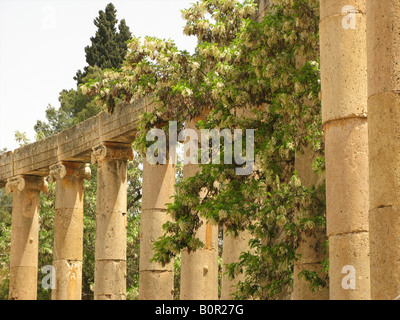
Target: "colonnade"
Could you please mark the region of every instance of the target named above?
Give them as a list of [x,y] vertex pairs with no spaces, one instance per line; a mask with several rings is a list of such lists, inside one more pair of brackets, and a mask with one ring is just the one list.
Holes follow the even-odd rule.
[[[92,163],[97,163],[96,236],[95,249],[94,300],[126,300],[126,238],[127,216],[127,161],[134,159],[131,144],[110,142],[104,142],[93,148]],[[49,183],[56,183],[54,230],[53,269],[55,282],[52,291],[52,300],[81,300],[82,286],[83,223],[83,180],[90,178],[91,173],[88,163],[63,161],[49,167]],[[153,256],[153,243],[164,233],[162,226],[169,218],[166,212],[166,205],[174,194],[175,176],[175,164],[159,165],[151,165],[145,160],[143,166],[142,208],[140,234],[139,297],[144,300],[171,300],[174,296],[174,277],[173,262],[164,266],[150,261]],[[39,210],[40,192],[47,191],[47,180],[43,177],[23,175],[8,179],[5,190],[13,195],[10,284],[9,299],[33,300],[37,298]],[[218,226],[204,223],[198,231],[198,236],[205,244],[205,248],[189,253],[185,249],[182,253],[181,282],[181,299],[218,299]],[[199,169],[199,165],[185,165],[184,178],[194,175]],[[222,291],[227,300],[231,297],[225,291],[232,292],[233,281],[229,280],[230,285]],[[234,248],[227,249],[237,255]]]
[[[400,133],[400,2],[389,0],[320,0],[320,36],[322,115],[325,138],[327,215],[327,235],[329,239],[329,299],[392,299],[400,294],[400,171],[399,167]],[[52,293],[52,299],[80,299],[82,280],[83,202],[83,180],[90,178],[90,170],[86,162],[89,148],[92,161],[98,165],[94,297],[98,299],[126,299],[127,162],[134,156],[131,145],[135,122],[120,115],[123,131],[117,133],[106,126],[99,125],[107,116],[102,115],[92,121],[87,130],[89,138],[78,145],[80,152],[64,151],[68,138],[67,134],[52,138],[43,144],[45,152],[38,152],[34,159],[40,159],[40,165],[31,164],[21,151],[0,156],[0,185],[13,195],[12,226],[10,260],[10,299],[36,299],[38,263],[39,195],[47,189],[46,175],[56,186],[54,233],[54,268],[56,276],[56,285]],[[173,164],[155,165],[143,162],[143,192],[140,243],[139,290],[140,299],[173,299],[174,276],[172,263],[164,266],[151,262],[153,242],[162,234],[162,225],[167,221],[166,204],[174,194],[175,168]],[[218,227],[205,222],[196,234],[205,244],[205,248],[194,252],[182,251],[181,299],[218,299]],[[317,237],[307,239],[299,251],[304,256],[295,266],[293,299],[328,299],[328,291],[310,295],[296,275],[304,268],[311,264],[317,269],[323,257]],[[248,236],[244,234],[236,238],[224,235],[223,257],[226,264],[235,261],[241,252],[247,248]],[[308,171],[310,159],[307,154],[295,158],[300,177],[307,186],[321,183]],[[222,283],[222,299],[230,299],[234,282],[224,277]],[[199,166],[190,164],[184,167],[184,178],[192,176],[199,170]],[[53,154],[53,140],[57,142],[59,153],[44,160],[43,154]],[[114,139],[97,141],[109,134]],[[124,132],[129,133],[129,138],[123,139]],[[114,122],[107,120],[111,129]],[[269,1],[262,1],[266,8]],[[95,147],[89,144],[96,140]]]

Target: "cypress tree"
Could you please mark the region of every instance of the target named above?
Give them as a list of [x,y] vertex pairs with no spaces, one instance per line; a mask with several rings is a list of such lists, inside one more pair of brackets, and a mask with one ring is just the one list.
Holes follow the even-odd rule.
[[105,11],[99,10],[99,16],[93,21],[97,29],[95,36],[90,38],[92,44],[86,47],[85,46],[86,60],[88,66],[84,67],[84,71],[78,70],[74,79],[77,81],[78,85],[82,83],[82,79],[87,75],[89,66],[97,66],[101,69],[112,68],[117,68],[121,67],[127,48],[126,43],[125,42],[132,37],[132,35],[124,19],[123,18],[117,28],[118,20],[116,17],[117,10],[113,4],[109,3],[106,7]]

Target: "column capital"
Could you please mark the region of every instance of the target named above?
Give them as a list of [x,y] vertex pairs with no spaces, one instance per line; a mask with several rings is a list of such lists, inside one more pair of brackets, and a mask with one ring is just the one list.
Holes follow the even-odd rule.
[[49,182],[52,183],[57,180],[65,178],[67,176],[74,176],[77,178],[82,178],[87,180],[90,179],[91,173],[90,169],[89,164],[74,162],[66,162],[62,161],[49,167],[50,170],[49,175]]
[[40,191],[46,192],[47,190],[47,183],[44,179],[43,177],[18,175],[7,180],[7,185],[6,183],[5,190],[6,194],[11,194],[9,193],[15,192],[22,191],[26,189],[36,189]]
[[131,144],[121,143],[107,142],[103,142],[93,148],[92,156],[91,156],[93,164],[97,162],[97,163],[103,160],[133,160],[133,150]]

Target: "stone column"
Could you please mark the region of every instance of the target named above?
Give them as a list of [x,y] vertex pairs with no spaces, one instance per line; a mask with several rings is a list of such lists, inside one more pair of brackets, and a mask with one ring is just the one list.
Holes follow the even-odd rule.
[[[198,230],[196,235],[205,245],[205,247],[189,253],[186,249],[182,250],[181,255],[181,275],[180,300],[218,300],[218,226],[209,224],[202,218],[203,225]],[[198,164],[190,163],[184,166],[183,175],[184,179],[194,176],[200,169]],[[196,127],[197,119],[186,123],[186,128],[194,129],[198,133],[198,137],[200,137],[199,131]]]
[[53,300],[81,300],[82,274],[83,236],[83,179],[89,179],[91,173],[88,165],[76,162],[61,162],[50,167],[49,183],[56,181],[55,215],[54,222],[54,258],[53,266],[55,269],[56,283],[51,295]]
[[47,184],[43,177],[29,176],[22,175],[9,179],[6,185],[6,193],[13,193],[12,227],[11,234],[10,273],[9,300],[37,300],[38,256],[38,239],[39,223],[40,191],[46,192],[47,188]]
[[[323,277],[322,267],[321,263],[326,258],[326,254],[323,253],[324,246],[326,239],[326,231],[321,232],[316,232],[311,235],[301,234],[301,241],[296,251],[296,254],[300,254],[301,258],[294,263],[294,271],[292,299],[295,300],[329,300],[329,292],[328,288],[324,288],[318,291],[312,292],[310,289],[310,285],[309,281],[299,278],[299,274],[305,270],[318,272],[319,276]],[[313,155],[311,148],[304,148],[304,153],[296,153],[295,162],[295,168],[301,181],[303,186],[309,188],[323,184],[323,178],[314,173],[312,169]],[[295,218],[297,220],[303,218],[298,213]]]
[[257,0],[258,8],[256,19],[257,21],[261,21],[265,15],[267,11],[269,8],[270,4],[270,0]]
[[165,233],[161,226],[169,220],[166,210],[167,208],[166,204],[174,200],[170,198],[174,195],[175,173],[175,164],[157,164],[151,165],[144,158],[143,166],[142,205],[140,236],[139,296],[139,300],[172,300],[174,292],[174,278],[173,261],[163,267],[160,263],[150,262],[154,254],[153,247],[154,242]]
[[370,165],[369,164],[370,194],[369,200],[371,267],[371,293],[372,299],[395,299],[400,293],[400,169],[400,76],[400,1],[385,0],[375,1],[367,0],[368,84],[369,149]]
[[330,299],[370,299],[369,258],[368,181],[368,135],[367,112],[367,70],[366,37],[366,15],[365,0],[320,0],[320,20],[321,84],[322,88],[322,116],[325,134],[327,223],[327,232],[329,239],[329,255]]
[[222,272],[221,293],[221,300],[229,300],[233,299],[233,295],[236,291],[236,287],[239,281],[244,281],[244,274],[239,274],[233,279],[229,278],[226,274],[227,270],[226,265],[231,263],[235,263],[239,261],[241,253],[249,250],[249,241],[251,237],[250,233],[246,230],[242,232],[236,237],[232,234],[228,232],[224,229],[223,240],[222,260],[223,264]]
[[126,247],[127,207],[127,160],[133,160],[133,151],[130,144],[118,143],[104,142],[93,149],[92,158],[93,163],[98,163],[97,192],[96,227],[95,264],[95,281],[94,296],[95,300],[122,300],[126,299]]

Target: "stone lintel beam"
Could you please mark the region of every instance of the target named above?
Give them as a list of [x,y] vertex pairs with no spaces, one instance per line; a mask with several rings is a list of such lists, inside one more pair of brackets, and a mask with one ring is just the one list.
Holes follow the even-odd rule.
[[93,117],[57,134],[47,138],[0,155],[0,187],[4,187],[8,179],[21,174],[28,175],[32,175],[45,177],[49,175],[49,167],[61,161],[82,162],[90,162],[91,158],[92,148],[103,141],[117,142],[131,144],[135,138],[139,116],[140,112],[150,110],[153,103],[150,98],[144,98],[132,104],[123,103],[119,105],[115,112],[111,115],[105,112]]

